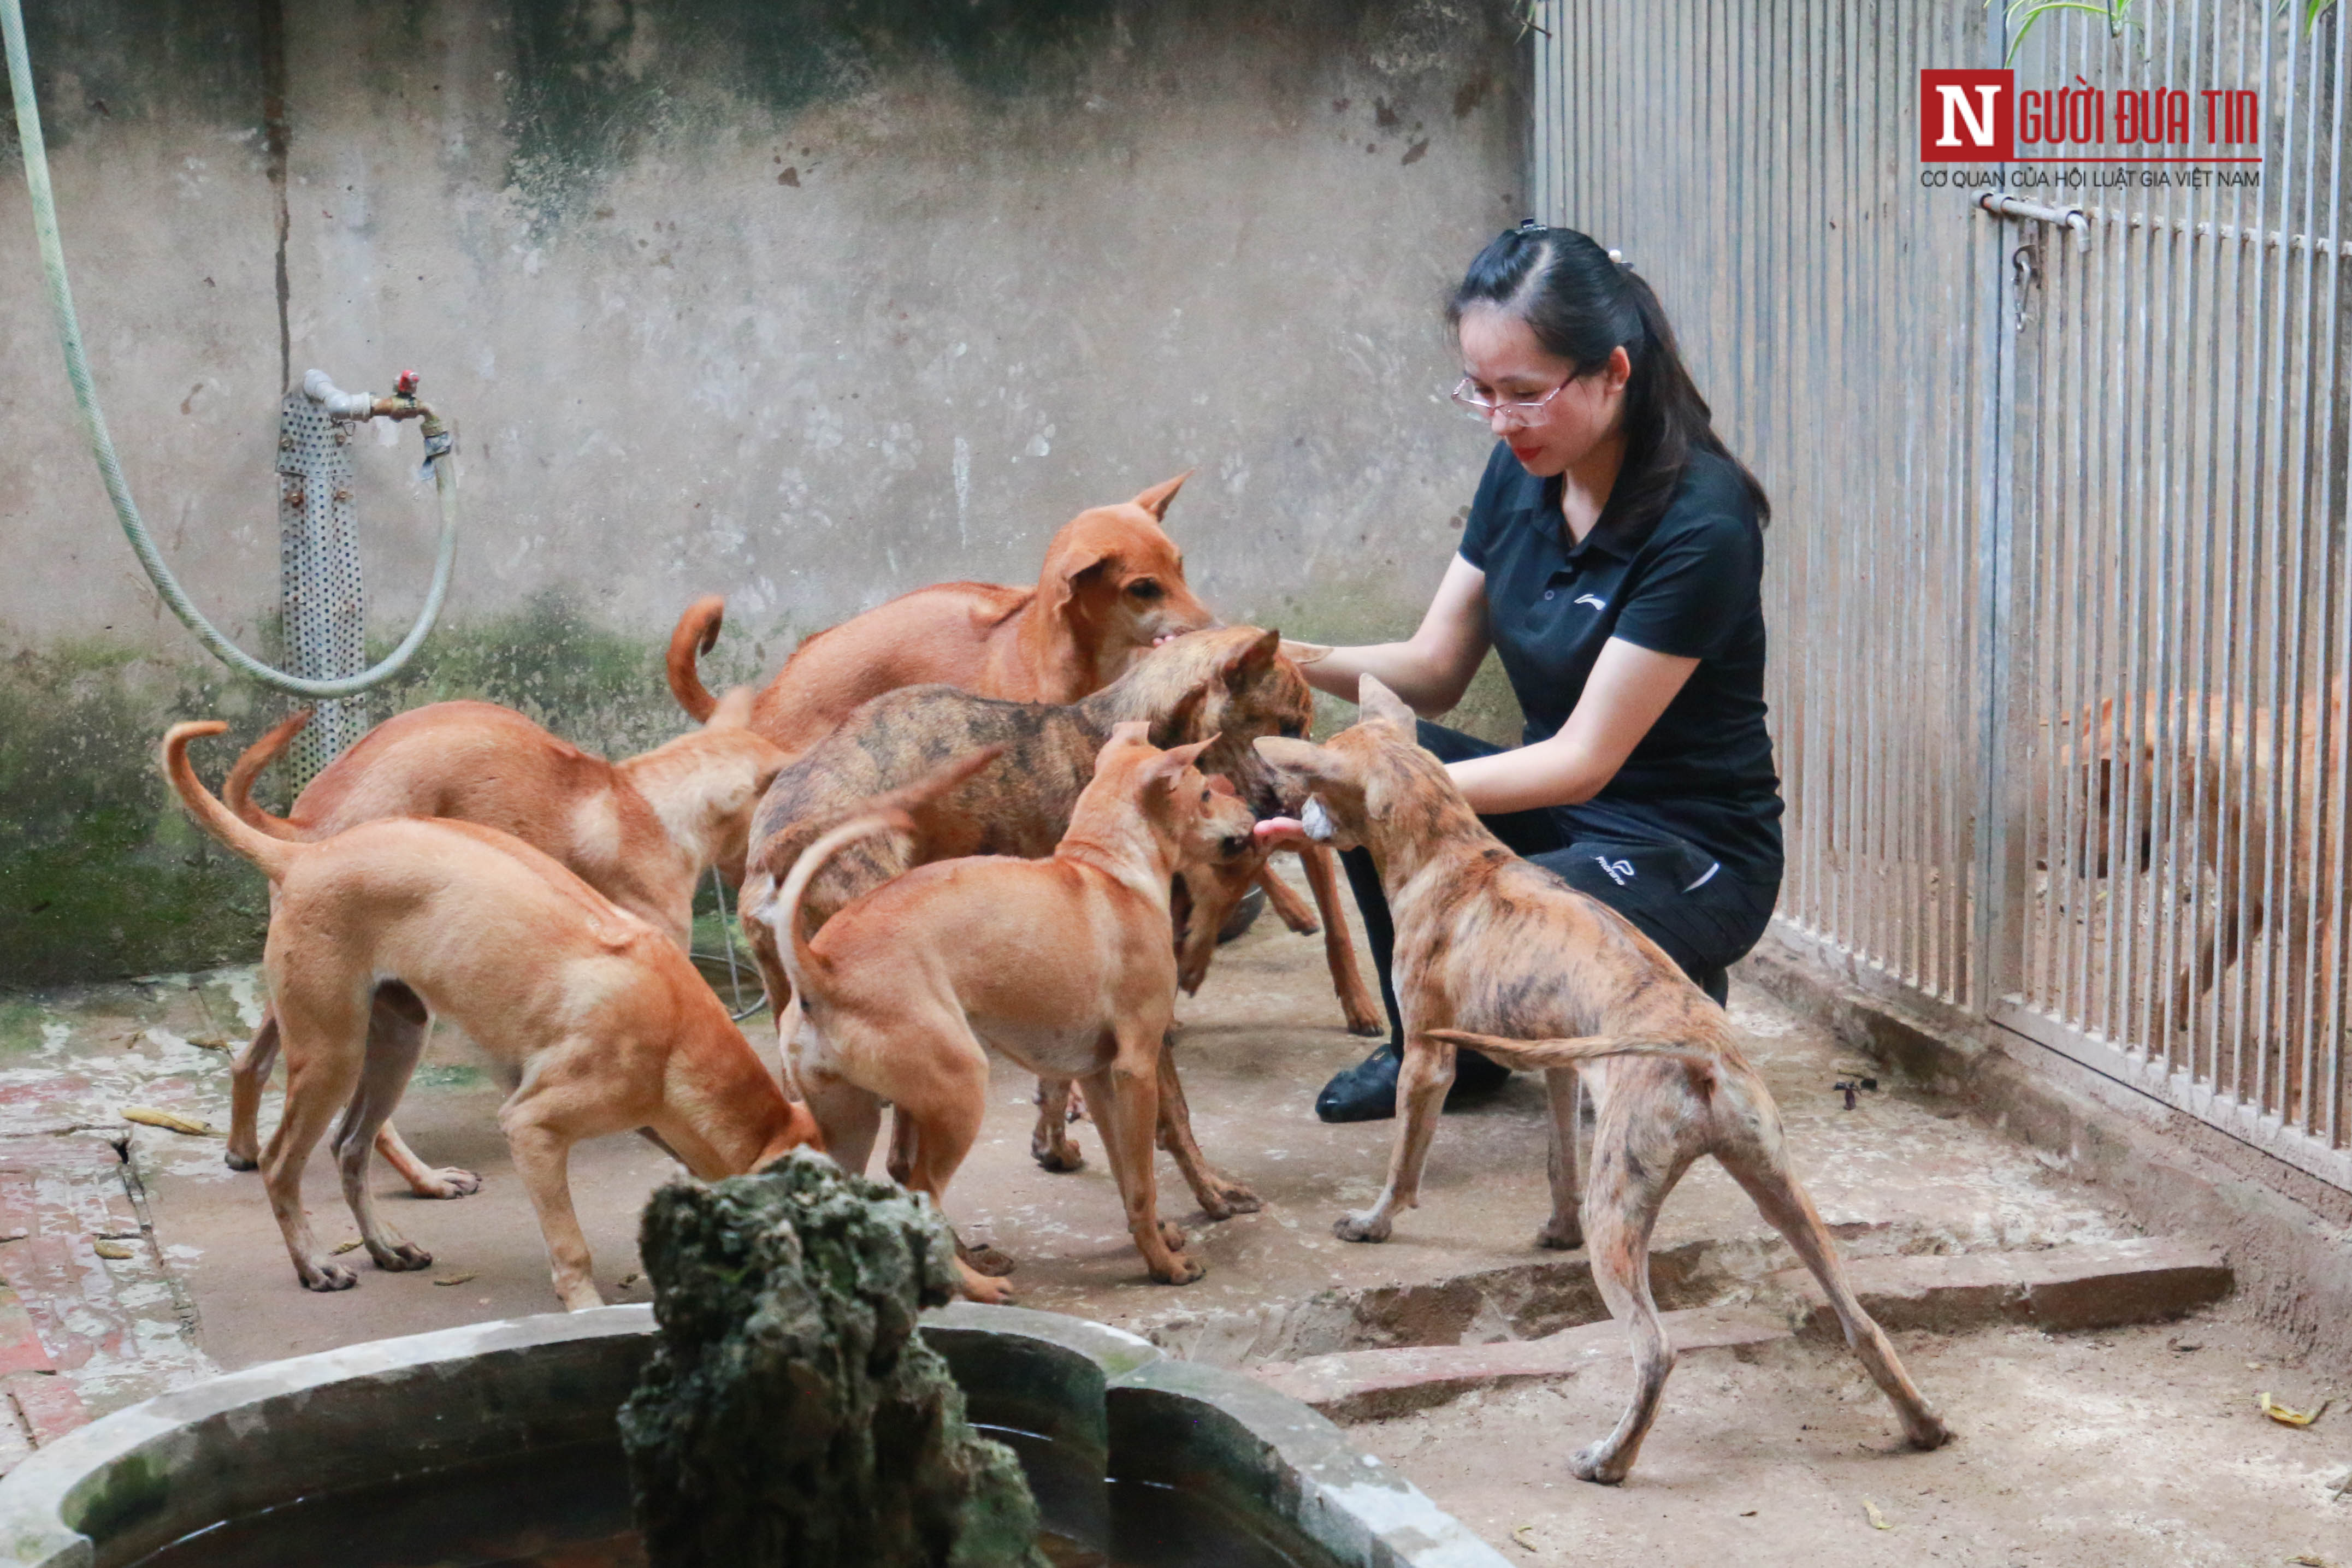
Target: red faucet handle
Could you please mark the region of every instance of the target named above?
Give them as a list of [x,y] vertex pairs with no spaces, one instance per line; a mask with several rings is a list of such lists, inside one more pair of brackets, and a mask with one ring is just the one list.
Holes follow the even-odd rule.
[[415,370],[403,370],[397,377],[394,385],[395,394],[404,398],[412,398],[416,394],[421,378]]

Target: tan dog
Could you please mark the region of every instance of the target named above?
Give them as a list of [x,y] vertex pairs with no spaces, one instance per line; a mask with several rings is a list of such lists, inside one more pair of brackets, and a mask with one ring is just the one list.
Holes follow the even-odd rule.
[[[1161,637],[1211,627],[1216,619],[1186,585],[1181,555],[1162,528],[1166,509],[1188,475],[1144,490],[1130,502],[1083,511],[1054,536],[1034,589],[959,581],[913,591],[803,642],[755,702],[751,721],[756,730],[796,756],[871,697],[908,685],[939,682],[1006,700],[1067,704],[1097,690],[1124,672],[1132,657]],[[667,668],[672,693],[690,716],[706,718],[714,705],[696,669],[695,654],[715,644],[724,601],[710,596],[689,607],[674,632]]]
[[[916,1129],[908,1186],[939,1202],[975,1138],[985,1112],[991,1045],[1043,1078],[1084,1081],[1135,1242],[1157,1281],[1186,1284],[1202,1273],[1158,1218],[1152,1153],[1163,1039],[1172,1021],[1176,980],[1168,892],[1176,864],[1222,841],[1248,838],[1256,819],[1236,797],[1214,789],[1193,764],[1209,742],[1156,750],[1141,723],[1118,726],[1052,856],[1040,860],[975,856],[921,865],[847,905],[810,942],[800,904],[835,852],[868,835],[912,827],[905,809],[858,817],[820,838],[796,863],[774,901],[756,914],[774,926],[785,967],[810,1026],[793,1038],[793,1072],[843,1167],[862,1172],[870,1155],[885,1099]],[[959,1260],[966,1295],[981,1301],[1009,1300],[1007,1288]]]
[[289,1063],[288,1105],[266,1155],[266,1186],[300,1282],[310,1291],[347,1290],[355,1277],[320,1251],[300,1199],[303,1167],[331,1117],[344,1194],[373,1260],[393,1271],[429,1267],[431,1255],[405,1241],[378,1217],[367,1177],[374,1136],[405,1089],[433,1018],[448,1018],[493,1057],[513,1088],[499,1116],[546,1240],[555,1291],[567,1310],[599,1304],[588,1249],[573,1210],[565,1167],[571,1145],[583,1138],[643,1128],[701,1178],[744,1173],[817,1138],[806,1109],[788,1100],[677,944],[520,839],[469,823],[419,819],[369,821],[312,844],[289,841],[255,831],[204,789],[185,755],[189,740],[226,728],[216,722],[175,725],[163,744],[165,772],[188,810],[209,833],[269,875],[273,909],[264,963]]
[[[226,801],[248,825],[289,841],[321,840],[362,822],[401,816],[467,821],[510,834],[559,861],[605,896],[687,949],[690,946],[693,896],[702,874],[715,863],[732,883],[741,880],[751,810],[784,759],[781,750],[746,727],[751,694],[745,688],[715,706],[704,728],[618,764],[584,753],[511,709],[479,701],[446,701],[400,714],[373,727],[306,786],[288,819],[267,814],[249,798],[254,780],[310,720],[307,711],[280,723],[239,758],[223,788]],[[275,1017],[268,1013],[233,1070],[231,1125],[225,1159],[234,1169],[256,1168],[259,1102],[278,1052]],[[387,1123],[377,1148],[421,1197],[455,1197],[478,1189],[478,1179],[466,1170],[425,1166]]]
[[[1270,774],[1247,742],[1260,734],[1305,735],[1312,717],[1311,693],[1294,664],[1279,655],[1277,632],[1227,627],[1181,636],[1150,651],[1112,685],[1073,705],[1009,704],[940,685],[904,688],[865,705],[779,773],[755,812],[743,903],[756,907],[814,840],[874,798],[925,777],[940,759],[995,744],[1009,751],[1005,765],[982,772],[919,813],[911,836],[860,842],[837,857],[803,902],[814,930],[846,903],[919,863],[971,854],[1046,855],[1063,834],[1101,747],[1119,722],[1145,721],[1156,744],[1171,746],[1218,736],[1202,768],[1228,777],[1261,812],[1276,809]],[[1242,852],[1184,866],[1176,893],[1181,987],[1190,994],[1202,983],[1224,918],[1262,870],[1264,857],[1244,845]],[[1331,856],[1310,845],[1303,855],[1324,918],[1328,966],[1352,1030],[1379,1029],[1380,1010],[1358,968]],[[1208,1170],[1180,1130],[1171,1124],[1170,1147],[1212,1218],[1256,1207],[1254,1195]],[[1049,1169],[1076,1169],[1080,1163],[1052,1093],[1033,1147]],[[756,922],[745,926],[781,1026],[791,992],[772,936]],[[1173,1120],[1184,1117],[1170,1069],[1162,1097]]]
[[[2306,693],[2292,732],[2281,735],[2273,710],[2214,695],[2147,693],[2119,713],[2114,696],[2059,724],[2054,772],[2074,799],[2051,803],[2048,775],[2037,765],[2029,781],[2042,842],[2036,860],[2047,868],[2051,844],[2079,878],[2108,878],[2118,860],[2139,874],[2167,876],[2189,895],[2190,938],[2178,956],[2170,989],[2169,1029],[2213,1054],[2197,1071],[2293,1122],[2327,1124],[2326,1074],[2312,1049],[2313,997],[2326,998],[2329,964],[2342,964],[2331,893],[2346,872],[2347,843],[2335,831],[2325,797],[2347,767],[2347,688],[2341,677]],[[2282,996],[2267,973],[2248,981],[2246,1031],[2251,1055],[2240,1082],[2229,1047],[2200,1024],[2221,976],[2263,936],[2284,948]]]
[[[1856,1354],[1895,1406],[1913,1446],[1934,1448],[1950,1434],[1906,1376],[1893,1347],[1848,1288],[1833,1243],[1788,1165],[1776,1107],[1763,1082],[1740,1054],[1725,1015],[1654,945],[1615,912],[1512,853],[1480,823],[1437,758],[1416,746],[1412,710],[1370,676],[1361,680],[1362,721],[1322,746],[1273,737],[1255,743],[1282,776],[1311,836],[1371,850],[1396,921],[1395,982],[1406,1034],[1398,1091],[1402,1117],[1385,1188],[1372,1210],[1344,1217],[1334,1228],[1344,1240],[1386,1240],[1398,1210],[1417,1206],[1419,1181],[1460,1046],[1473,1046],[1512,1066],[1546,1071],[1551,1107],[1553,1213],[1538,1241],[1559,1249],[1588,1243],[1593,1275],[1612,1314],[1629,1327],[1637,1367],[1635,1397],[1613,1433],[1570,1461],[1579,1478],[1613,1483],[1627,1475],[1654,1416],[1675,1357],[1659,1323],[1648,1281],[1648,1244],[1663,1202],[1694,1158],[1712,1154],[1729,1172],[1819,1279]],[[1579,1073],[1591,1082],[1597,1112],[1591,1187],[1580,1197],[1577,1153]]]

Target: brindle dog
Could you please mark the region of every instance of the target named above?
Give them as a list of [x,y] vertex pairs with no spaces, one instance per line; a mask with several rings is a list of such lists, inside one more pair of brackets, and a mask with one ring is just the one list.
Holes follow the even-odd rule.
[[[1386,1240],[1397,1209],[1416,1207],[1420,1176],[1461,1046],[1474,1047],[1512,1066],[1544,1070],[1550,1099],[1552,1216],[1537,1239],[1546,1248],[1589,1246],[1592,1272],[1612,1315],[1628,1324],[1638,1381],[1631,1406],[1612,1434],[1570,1459],[1579,1478],[1612,1484],[1627,1475],[1656,1412],[1675,1357],[1659,1323],[1647,1274],[1650,1236],[1664,1201],[1695,1157],[1714,1155],[1819,1279],[1852,1348],[1896,1408],[1912,1446],[1933,1449],[1951,1435],[1906,1375],[1891,1343],[1852,1293],[1830,1235],[1789,1166],[1776,1107],[1761,1078],[1741,1055],[1726,1016],[1651,941],[1614,911],[1512,853],[1482,825],[1436,758],[1415,745],[1412,710],[1369,675],[1360,684],[1363,720],[1321,747],[1279,737],[1256,742],[1313,838],[1370,849],[1395,918],[1395,984],[1406,1030],[1398,1093],[1402,1115],[1385,1188],[1372,1210],[1343,1217],[1334,1228],[1344,1240]],[[1577,1140],[1581,1078],[1590,1078],[1597,1110],[1591,1186],[1580,1197]]]
[[[1217,735],[1200,768],[1226,777],[1261,815],[1276,809],[1271,773],[1248,745],[1258,735],[1304,736],[1311,717],[1311,694],[1296,665],[1279,653],[1279,633],[1243,626],[1186,634],[1150,651],[1115,684],[1071,706],[1000,702],[940,685],[908,687],[871,700],[778,775],[754,813],[742,908],[759,907],[808,845],[875,798],[906,787],[951,758],[988,746],[1004,747],[1001,761],[915,813],[911,838],[866,838],[845,847],[810,887],[803,904],[814,930],[850,901],[918,864],[982,853],[1038,858],[1052,853],[1115,726],[1143,720],[1152,744],[1163,748]],[[1174,897],[1181,987],[1190,994],[1202,981],[1220,926],[1263,865],[1263,852],[1244,842],[1215,864],[1194,862],[1181,870]],[[1193,1138],[1171,1051],[1161,1052],[1161,1137],[1208,1216],[1218,1220],[1259,1207],[1255,1194],[1204,1165]],[[1328,852],[1316,849],[1304,857],[1324,922],[1335,984],[1344,1001],[1363,992]],[[1033,1153],[1048,1170],[1073,1170],[1082,1162],[1066,1127],[1066,1083],[1042,1083]],[[766,927],[745,922],[781,1029],[791,989]],[[912,1152],[894,1140],[890,1166],[899,1170]]]

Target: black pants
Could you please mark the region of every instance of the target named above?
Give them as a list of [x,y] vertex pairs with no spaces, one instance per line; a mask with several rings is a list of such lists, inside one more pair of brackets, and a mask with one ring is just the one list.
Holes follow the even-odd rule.
[[[1779,890],[1739,882],[1696,845],[1655,829],[1640,837],[1620,823],[1580,820],[1578,807],[1558,807],[1481,817],[1480,821],[1509,848],[1616,910],[1655,943],[1719,1005],[1727,999],[1727,967],[1751,949],[1766,930]],[[1393,922],[1371,855],[1360,847],[1340,855],[1358,904],[1378,970],[1393,1042],[1402,1045],[1402,1029],[1392,980]],[[1418,723],[1417,742],[1446,763],[1497,754],[1505,749],[1424,720]]]

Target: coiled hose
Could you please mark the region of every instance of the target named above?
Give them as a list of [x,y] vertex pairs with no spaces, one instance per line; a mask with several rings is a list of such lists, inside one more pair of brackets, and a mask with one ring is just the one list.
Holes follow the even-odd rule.
[[433,470],[442,518],[435,567],[425,602],[411,630],[385,658],[360,674],[336,679],[315,679],[287,674],[251,656],[219,632],[191,601],[150,537],[129,490],[96,396],[68,284],[26,47],[20,0],[0,0],[0,35],[4,33],[9,78],[45,279],[80,422],[121,528],[161,597],[190,631],[222,662],[258,683],[295,695],[319,700],[355,696],[387,680],[409,662],[431,630],[443,606],[456,552],[458,521],[456,478],[446,428],[429,408],[411,396],[368,400],[368,413],[422,420],[428,464]]

